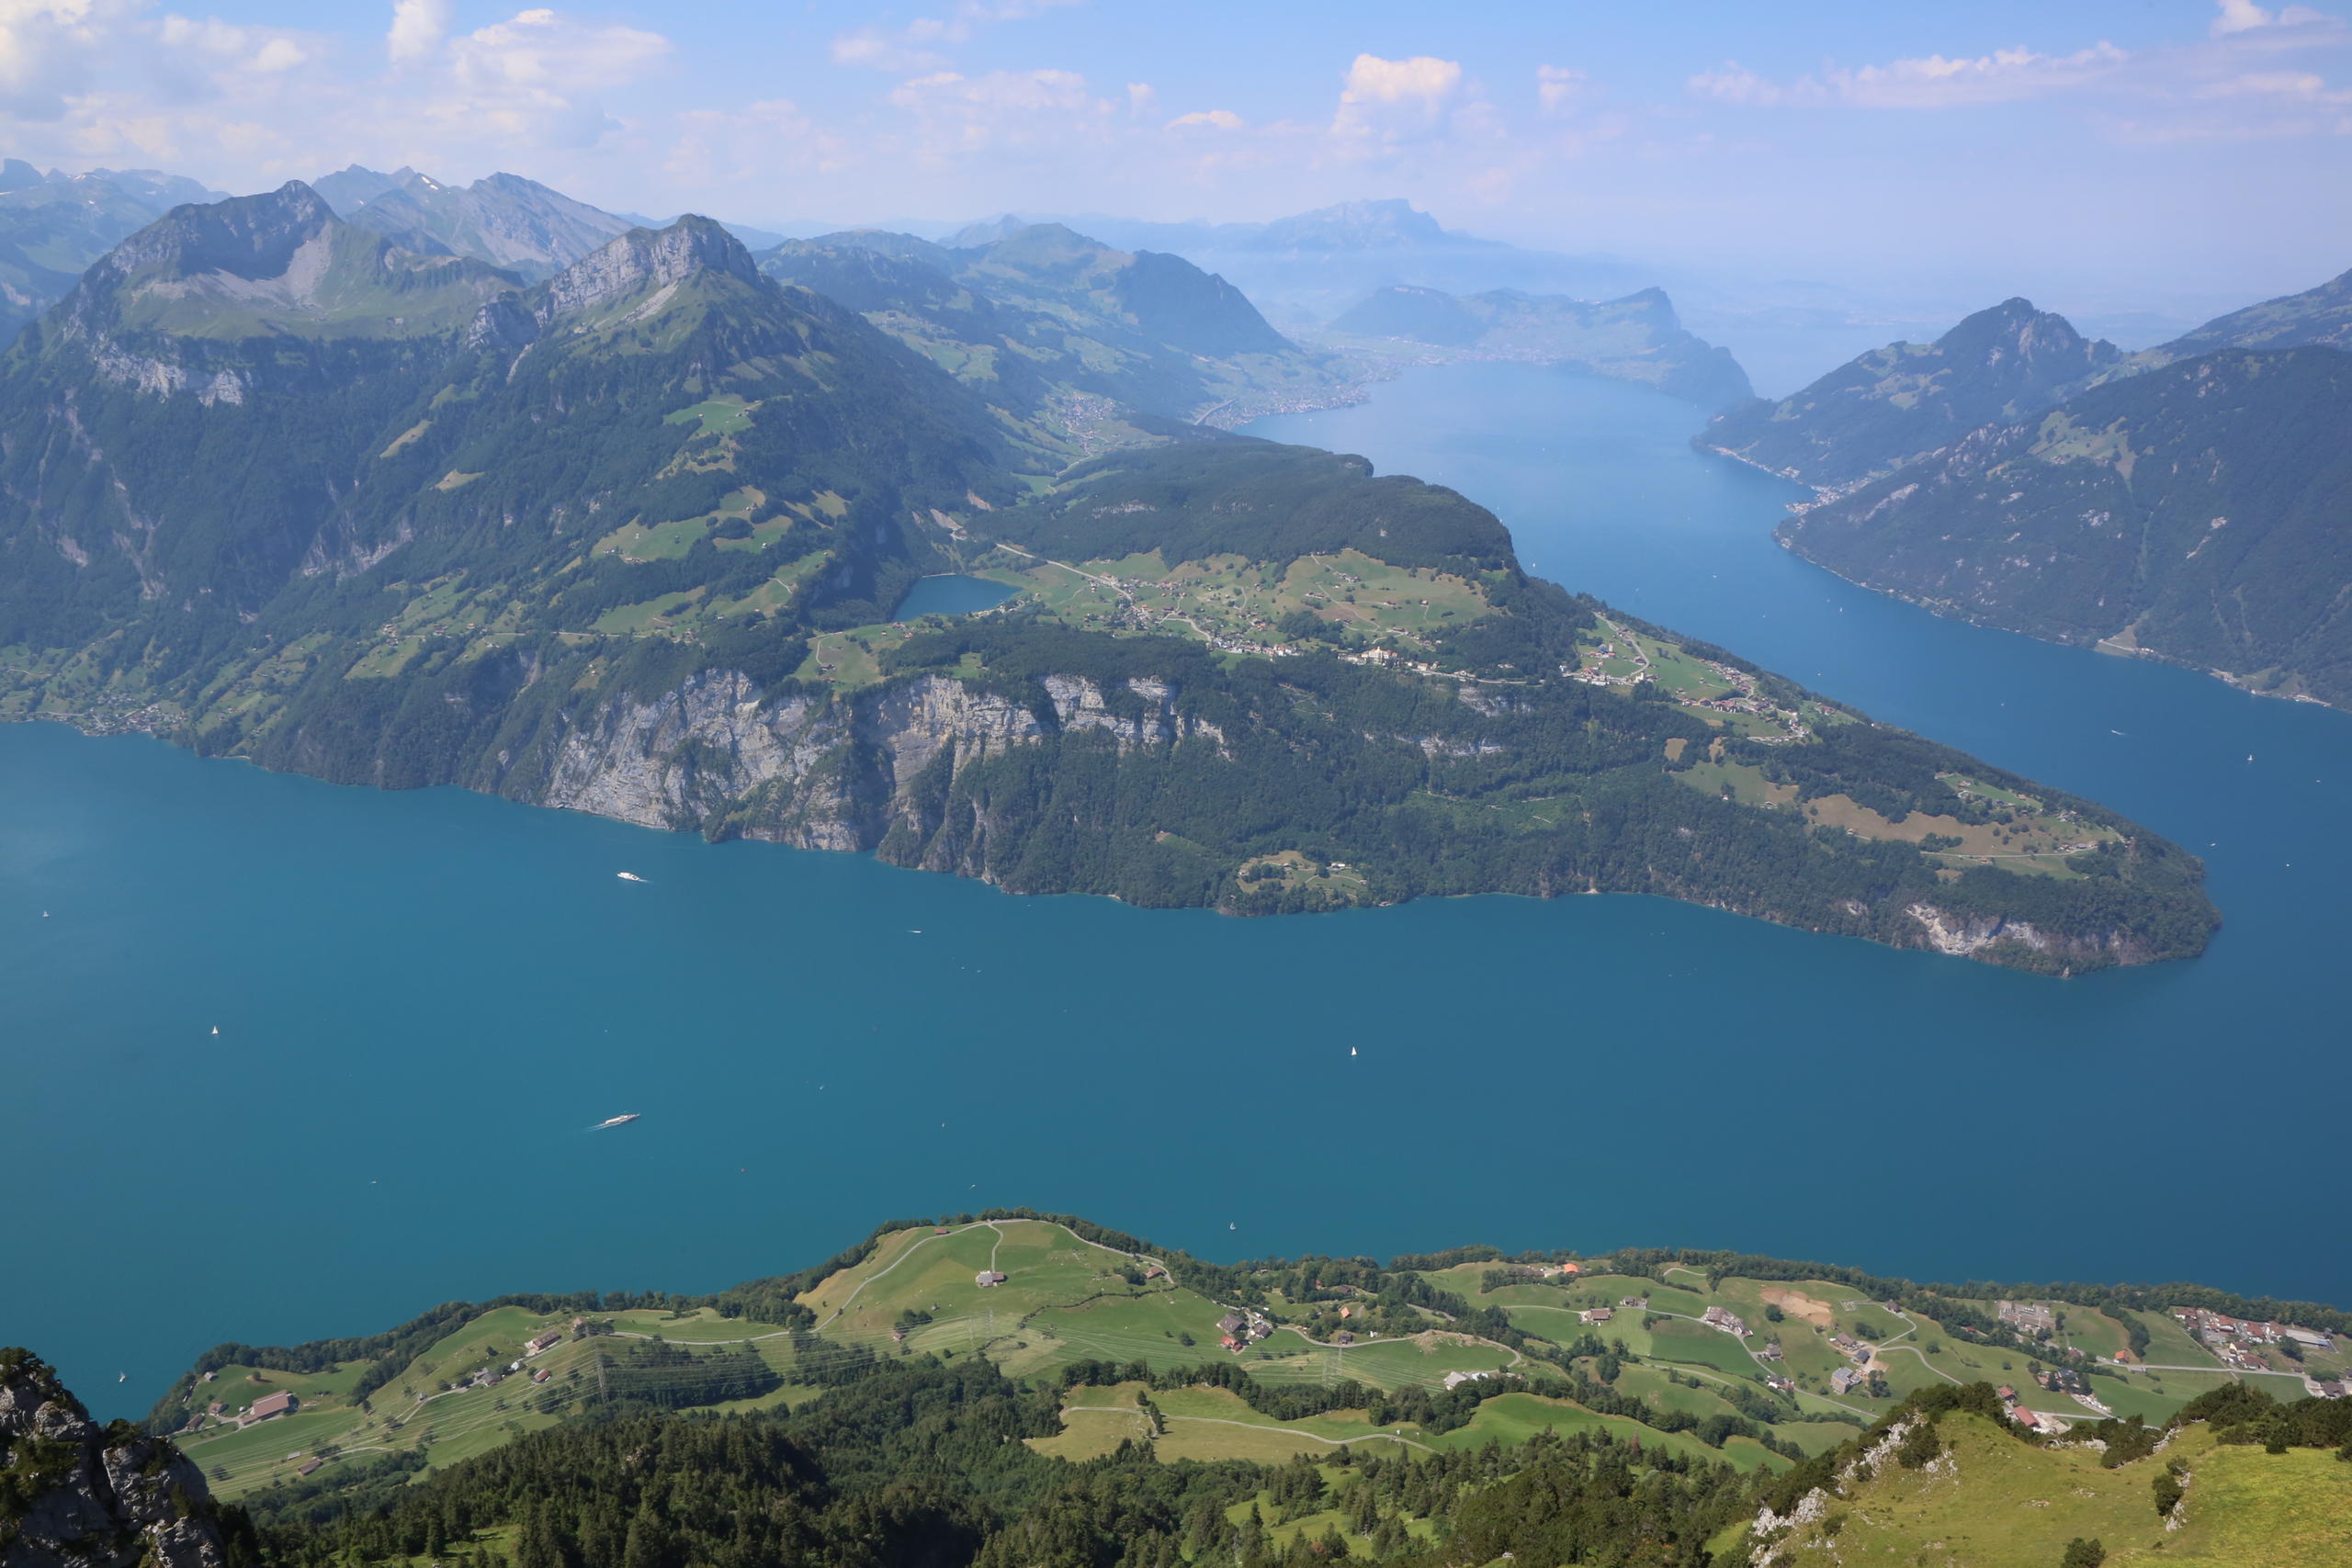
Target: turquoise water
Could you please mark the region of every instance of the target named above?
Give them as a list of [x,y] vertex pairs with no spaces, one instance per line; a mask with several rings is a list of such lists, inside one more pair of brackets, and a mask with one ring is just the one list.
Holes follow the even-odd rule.
[[891,618],[898,622],[910,621],[930,614],[955,615],[989,609],[1013,596],[1018,590],[993,581],[957,574],[941,574],[918,579],[893,611]]
[[885,1218],[1004,1203],[1073,1211],[1219,1258],[1310,1249],[1383,1253],[1459,1243],[1736,1246],[1928,1277],[2200,1279],[2245,1289],[2352,1300],[2352,1265],[2333,1243],[2352,1067],[2340,1024],[2347,716],[2244,697],[2214,682],[1952,624],[1846,587],[1770,543],[1783,485],[1688,451],[1690,409],[1628,388],[1511,366],[1419,372],[1361,408],[1270,423],[1267,433],[1358,450],[1494,504],[1536,568],[2018,769],[2108,800],[2208,854],[2229,926],[2201,961],[2061,984],[1636,897],[1437,901],[1334,917],[1246,921],[1073,898],[1030,899],[853,857],[699,840],[445,790],[389,795],[274,775],[135,738],[91,739],[46,724],[0,728],[0,1083],[10,1156],[0,1336],[54,1358],[103,1413],[137,1413],[205,1346],[370,1331],[446,1299],[523,1289],[709,1288],[816,1260]]

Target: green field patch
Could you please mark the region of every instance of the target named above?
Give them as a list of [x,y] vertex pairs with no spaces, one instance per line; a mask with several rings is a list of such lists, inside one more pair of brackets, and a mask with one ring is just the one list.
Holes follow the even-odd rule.
[[749,429],[752,423],[751,413],[759,405],[734,394],[725,394],[665,414],[662,422],[667,424],[699,423],[699,434],[734,434]]
[[882,678],[878,656],[906,641],[915,629],[911,626],[887,623],[821,634],[810,639],[808,653],[796,673],[797,679],[831,683],[837,691],[851,692],[876,683]]
[[420,422],[409,428],[385,446],[379,455],[379,458],[389,458],[421,437],[429,428],[432,422],[428,419]]
[[635,563],[684,558],[698,542],[709,536],[719,548],[756,550],[782,536],[792,526],[789,518],[776,517],[756,525],[747,521],[765,502],[764,493],[753,487],[741,487],[723,499],[719,506],[708,513],[651,525],[634,520],[605,535],[591,548],[592,556],[614,555]]
[[[1070,1309],[1104,1298],[1133,1298],[1174,1289],[1164,1278],[1136,1287],[1120,1270],[1134,1266],[1121,1254],[1087,1243],[1061,1226],[1044,1222],[1012,1220],[957,1227],[947,1234],[899,1232],[865,1263],[828,1279],[801,1300],[818,1314],[827,1335],[877,1336],[904,1326],[908,1347],[914,1351],[970,1350],[1014,1331],[1026,1316],[1045,1309]],[[991,1286],[978,1282],[982,1271],[1002,1273],[1005,1280]],[[902,1322],[909,1313],[923,1314],[926,1321]]]
[[1065,1392],[1061,1411],[1063,1431],[1055,1437],[1024,1438],[1031,1450],[1048,1456],[1079,1462],[1114,1453],[1123,1441],[1151,1441],[1151,1425],[1137,1401],[1146,1385],[1134,1382],[1106,1386],[1077,1385]]
[[1787,1463],[1750,1442],[1717,1450],[1683,1433],[1664,1433],[1629,1418],[1600,1415],[1573,1402],[1524,1393],[1508,1393],[1483,1402],[1474,1418],[1464,1427],[1426,1440],[1440,1449],[1476,1450],[1493,1440],[1513,1447],[1547,1429],[1565,1435],[1604,1430],[1617,1442],[1639,1441],[1645,1451],[1668,1450],[1689,1460],[1712,1463],[1729,1462],[1750,1471],[1771,1461],[1778,1469]]
[[1782,808],[1795,804],[1799,792],[1795,785],[1776,784],[1767,779],[1760,769],[1750,763],[1703,761],[1674,773],[1673,777],[1705,795],[1732,799],[1743,805]]
[[619,606],[606,612],[592,624],[594,630],[605,634],[643,635],[662,630],[667,624],[674,621],[701,597],[706,588],[699,586],[687,591],[665,594],[636,604]]

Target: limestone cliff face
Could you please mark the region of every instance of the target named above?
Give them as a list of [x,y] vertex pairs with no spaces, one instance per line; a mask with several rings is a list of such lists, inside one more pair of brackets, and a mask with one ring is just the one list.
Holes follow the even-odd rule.
[[225,1568],[229,1555],[205,1484],[198,1470],[168,1442],[119,1423],[101,1428],[45,1364],[21,1349],[0,1348],[0,1568]]
[[654,697],[606,705],[571,728],[558,744],[543,788],[519,791],[540,802],[652,826],[724,833],[815,849],[885,852],[890,858],[976,874],[961,862],[934,864],[924,850],[939,824],[926,818],[919,781],[944,784],[975,761],[1062,736],[1105,735],[1122,750],[1201,738],[1222,746],[1223,735],[1181,712],[1176,691],[1163,682],[1137,678],[1114,693],[1079,677],[1049,674],[1042,682],[1047,701],[1033,706],[948,677],[924,676],[840,699],[797,697],[763,703],[754,682],[740,673],[713,671]]

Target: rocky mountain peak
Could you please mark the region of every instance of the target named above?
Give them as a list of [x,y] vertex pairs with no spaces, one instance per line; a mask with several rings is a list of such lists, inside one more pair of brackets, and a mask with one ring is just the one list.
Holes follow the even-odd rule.
[[45,1363],[22,1348],[0,1348],[0,1471],[19,1482],[0,1518],[0,1559],[11,1568],[220,1568],[228,1559],[222,1534],[199,1471],[169,1443],[119,1421],[101,1428]]
[[560,316],[585,312],[650,289],[677,285],[701,274],[721,275],[755,286],[763,281],[748,250],[721,223],[690,213],[662,230],[632,229],[553,277],[537,315],[542,322]]
[[179,207],[122,243],[95,268],[124,280],[136,276],[177,280],[214,272],[251,280],[284,276],[303,246],[324,232],[336,220],[330,206],[302,181],[289,181],[273,192]]
[[1938,339],[1935,346],[1958,364],[1980,363],[2053,385],[2096,371],[2122,358],[2120,351],[2104,340],[2086,340],[2063,315],[2038,310],[2023,297],[2015,297],[1967,317]]

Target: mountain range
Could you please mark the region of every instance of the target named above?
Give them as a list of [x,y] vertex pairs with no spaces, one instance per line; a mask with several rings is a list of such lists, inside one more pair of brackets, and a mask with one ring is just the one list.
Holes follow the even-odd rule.
[[[1228,287],[1174,258],[1118,252],[1044,225],[944,255],[901,235],[756,256],[707,219],[626,232],[535,285],[473,257],[408,251],[296,182],[266,196],[180,208],[119,246],[0,359],[0,645],[13,649],[0,714],[151,731],[285,770],[394,787],[447,783],[673,828],[855,851],[1008,886],[1271,913],[1487,890],[1660,892],[1800,925],[2057,974],[2195,953],[2215,923],[2197,861],[2117,815],[1882,725],[1715,649],[1528,578],[1494,516],[1460,495],[1342,457],[1248,440],[1152,409],[1311,369]],[[1004,614],[910,626],[890,616],[914,578],[954,570],[987,573],[1021,595]],[[770,273],[780,260],[878,291],[850,303]]]
[[1747,376],[1727,350],[1711,345],[1684,330],[1666,293],[1652,288],[1613,301],[1597,302],[1501,289],[1458,297],[1432,288],[1396,284],[1377,291],[1331,321],[1328,335],[1361,353],[1379,351],[1363,340],[1397,340],[1456,351],[1465,357],[1533,360],[1647,385],[1713,409],[1748,402],[1754,395]]
[[1968,617],[2034,635],[2178,661],[2268,694],[2352,703],[2352,637],[2341,607],[2352,589],[2343,497],[2352,491],[2352,273],[2315,288],[2228,313],[2174,341],[2132,355],[2082,338],[2061,319],[2016,299],[1969,318],[1932,345],[1897,344],[1859,359],[1778,405],[1758,400],[1716,417],[1699,443],[1815,485],[1823,493],[1780,527],[1788,547],[1851,580]]
[[1164,418],[1196,418],[1214,412],[1227,423],[1290,400],[1328,398],[1348,374],[1326,356],[1306,353],[1269,325],[1248,299],[1226,281],[1170,254],[1115,250],[1060,224],[1023,225],[973,243],[944,245],[886,231],[854,231],[783,243],[758,255],[763,272],[840,299],[999,404],[1072,432],[1109,413],[1101,400]]
[[218,199],[220,195],[191,180],[151,171],[93,170],[72,177],[54,171],[43,174],[19,159],[0,161],[0,342],[5,342],[66,292],[80,275],[115,245],[180,203]]

